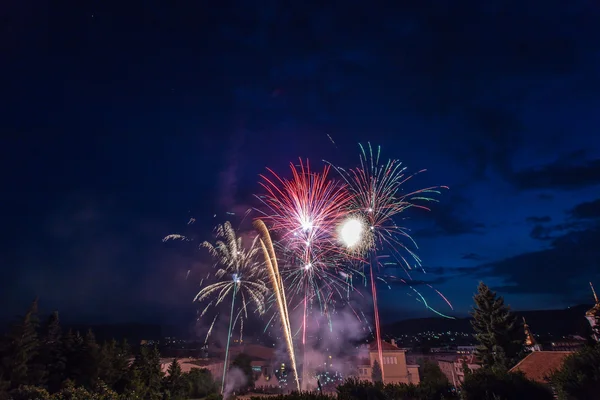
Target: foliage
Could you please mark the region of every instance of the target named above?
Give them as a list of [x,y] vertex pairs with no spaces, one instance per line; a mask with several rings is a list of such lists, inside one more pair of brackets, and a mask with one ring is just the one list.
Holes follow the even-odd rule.
[[338,400],[360,400],[364,399],[377,400],[439,400],[443,399],[448,400],[457,398],[456,394],[448,384],[444,384],[440,382],[428,383],[424,382],[418,385],[412,384],[383,384],[380,382],[373,383],[365,381],[359,381],[355,379],[349,379],[343,384],[338,387]]
[[472,372],[466,360],[463,360],[461,364],[461,369],[464,375],[465,376],[469,375]]
[[9,383],[9,387],[13,388],[17,388],[22,385],[35,384],[35,378],[38,378],[39,371],[35,371],[33,362],[38,354],[39,342],[37,330],[39,324],[38,315],[38,303],[36,298],[21,321],[13,326],[8,336],[6,343],[6,348],[3,357],[3,361],[5,378]]
[[497,372],[490,369],[482,369],[473,372],[466,377],[461,387],[461,396],[463,400],[528,400],[532,399],[541,400],[553,400],[553,395],[551,390],[544,385],[538,383],[527,379],[522,373]]
[[428,360],[423,360],[420,364],[420,368],[419,370],[420,374],[421,382],[425,382],[431,385],[441,386],[445,386],[449,385],[448,377],[443,373],[438,364]]
[[338,386],[337,390],[338,394],[338,400],[386,400],[386,397],[383,391],[384,386],[381,381],[373,383],[366,381],[360,381],[352,378],[347,380],[344,384]]
[[67,381],[64,387],[58,392],[51,396],[50,400],[117,400],[119,397],[117,393],[111,390],[102,382],[98,382],[94,390],[90,391],[82,387],[76,387],[72,381]]
[[129,366],[130,350],[126,340],[119,344],[114,339],[103,344],[100,349],[100,353],[98,359],[98,377],[110,387],[119,392],[123,391],[127,383]]
[[4,337],[0,337],[0,400],[156,400],[198,398],[211,398],[220,400],[221,396],[216,393],[216,385],[209,371],[205,369],[193,369],[188,373],[182,373],[179,364],[170,368],[170,376],[163,379],[158,349],[143,347],[132,363],[130,361],[131,351],[126,341],[119,343],[113,340],[99,345],[92,331],[88,331],[85,337],[74,331],[62,332],[58,312],[52,313],[44,325],[40,327],[37,318],[37,300],[26,313],[10,330]]
[[200,398],[208,396],[215,393],[217,390],[217,385],[214,380],[210,371],[207,369],[192,368],[190,372],[184,375],[188,386],[187,389],[190,397],[195,398]]
[[161,386],[163,375],[160,363],[160,355],[157,348],[142,347],[136,357],[130,369],[129,383],[125,393],[133,399],[138,397],[150,400],[158,400],[162,397],[161,392]]
[[51,396],[46,389],[33,386],[25,385],[10,391],[10,400],[50,400]]
[[383,380],[383,376],[381,367],[378,361],[379,360],[375,360],[373,364],[372,371],[372,377],[371,377],[373,382],[382,382]]
[[596,345],[584,348],[566,358],[560,370],[556,371],[550,378],[553,385],[557,393],[559,399],[564,400],[592,399],[600,394],[600,345]]
[[47,369],[47,377],[46,381],[49,392],[54,392],[58,391],[64,378],[66,366],[66,358],[64,355],[62,343],[62,330],[60,325],[59,314],[55,311],[50,316],[45,325],[43,338],[40,348],[40,359]]
[[184,400],[188,397],[189,389],[189,385],[186,379],[187,377],[183,375],[180,365],[176,358],[172,362],[168,367],[167,374],[163,379],[163,392],[165,396],[172,400]]
[[474,297],[475,306],[472,313],[473,319],[471,323],[475,332],[475,337],[479,344],[476,349],[476,356],[480,358],[485,368],[491,368],[498,371],[507,371],[519,361],[524,351],[524,333],[521,323],[504,303],[504,299],[491,290],[481,281],[477,293]]
[[265,399],[272,400],[331,400],[335,399],[335,397],[314,392],[302,392],[300,393],[296,392],[292,392],[292,393],[285,395],[270,396],[268,397],[254,396],[250,397],[250,400],[267,400]]
[[[250,356],[244,353],[239,353],[231,363],[231,368],[236,367],[240,369],[244,374],[246,378],[246,388],[253,387],[255,382],[254,373],[252,369]],[[239,389],[244,389],[243,387]]]

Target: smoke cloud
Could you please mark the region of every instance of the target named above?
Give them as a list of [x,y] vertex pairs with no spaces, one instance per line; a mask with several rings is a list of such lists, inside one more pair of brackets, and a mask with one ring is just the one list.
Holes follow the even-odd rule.
[[247,379],[243,371],[237,367],[232,367],[228,372],[226,378],[224,391],[223,395],[223,399],[227,400],[234,395],[236,391],[243,387],[247,384]]

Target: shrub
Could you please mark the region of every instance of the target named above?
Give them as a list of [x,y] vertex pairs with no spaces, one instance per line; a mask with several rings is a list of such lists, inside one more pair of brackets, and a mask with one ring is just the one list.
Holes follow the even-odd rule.
[[553,400],[553,395],[550,389],[544,385],[535,382],[528,379],[521,373],[496,372],[486,369],[479,369],[466,376],[461,389],[461,397],[465,400],[528,400],[532,399],[541,400]]

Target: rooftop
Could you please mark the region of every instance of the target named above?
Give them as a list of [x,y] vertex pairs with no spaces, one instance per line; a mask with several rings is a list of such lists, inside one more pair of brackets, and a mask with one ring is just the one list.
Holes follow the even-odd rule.
[[519,371],[524,373],[527,378],[540,383],[548,383],[548,377],[556,370],[560,369],[566,357],[567,357],[574,352],[569,351],[534,351],[528,355],[509,371],[514,372]]
[[[387,351],[385,352],[394,351],[400,352],[400,351],[404,352],[405,351],[401,349],[397,347],[397,346],[390,343],[389,342],[381,341],[382,346],[382,351]],[[376,352],[378,351],[378,347],[376,342],[373,342],[369,343],[368,348],[370,352]]]

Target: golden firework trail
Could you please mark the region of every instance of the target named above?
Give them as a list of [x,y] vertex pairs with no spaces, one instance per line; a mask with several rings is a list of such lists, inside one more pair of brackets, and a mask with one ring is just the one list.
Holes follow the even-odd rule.
[[279,270],[276,256],[272,241],[268,229],[262,220],[258,219],[253,222],[254,227],[258,232],[260,236],[259,242],[262,248],[266,264],[268,269],[279,310],[282,325],[290,359],[298,391],[300,391],[300,384],[298,376],[294,351],[293,342],[287,305],[283,283]]

